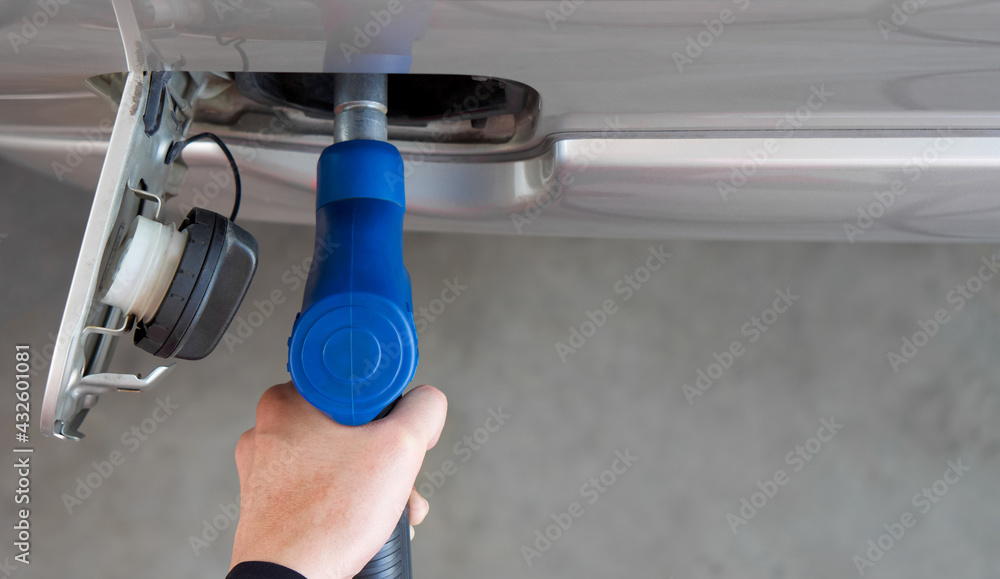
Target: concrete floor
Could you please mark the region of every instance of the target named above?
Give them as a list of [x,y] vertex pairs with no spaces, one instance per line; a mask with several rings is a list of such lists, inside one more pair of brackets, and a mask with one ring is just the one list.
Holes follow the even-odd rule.
[[[430,493],[431,513],[412,544],[417,577],[590,577],[759,578],[859,576],[878,578],[1000,577],[1000,464],[1000,356],[1000,281],[987,281],[959,312],[947,296],[997,250],[996,246],[666,242],[671,258],[630,296],[617,292],[660,242],[412,234],[405,239],[416,304],[440,312],[422,334],[418,382],[434,383],[450,396],[450,416],[440,443],[428,456],[418,484]],[[312,250],[310,229],[246,223],[261,245],[260,269],[240,315],[244,320],[274,292],[285,299],[246,340],[201,362],[184,362],[153,394],[105,396],[84,424],[87,440],[76,444],[33,437],[31,566],[15,565],[8,524],[0,550],[15,578],[224,577],[234,535],[225,508],[239,499],[232,453],[238,435],[251,425],[257,397],[270,385],[285,380],[285,341],[301,298],[284,276]],[[3,306],[0,310],[3,386],[0,427],[12,447],[12,344],[29,343],[38,357],[57,328],[91,197],[10,165],[0,165],[4,191],[0,218]],[[894,373],[888,357],[941,308],[950,317],[933,338]],[[70,514],[62,499],[116,450],[126,459]],[[602,326],[563,362],[555,344],[569,343],[571,326],[591,332],[587,317],[609,299],[614,307]],[[167,399],[178,408],[143,442],[121,439]],[[122,343],[112,365],[119,370],[148,371],[157,361]],[[0,471],[0,513],[11,522],[15,481],[9,459]],[[442,312],[433,301],[455,279],[468,288]],[[189,542],[214,521],[226,528],[195,553]],[[785,289],[797,296],[784,313],[766,312]],[[483,430],[491,411],[511,415],[495,433]],[[735,342],[738,355],[726,369],[710,365]],[[45,372],[34,378],[32,411],[41,405]],[[870,540],[883,544],[870,567],[864,561]],[[716,377],[690,395],[701,370]],[[447,459],[458,466],[449,476],[439,472]],[[835,434],[820,430],[824,420],[837,423]],[[969,470],[956,480],[948,462]],[[615,453],[637,457],[627,468]],[[536,543],[538,531],[558,538]],[[752,330],[755,316],[768,331]]]

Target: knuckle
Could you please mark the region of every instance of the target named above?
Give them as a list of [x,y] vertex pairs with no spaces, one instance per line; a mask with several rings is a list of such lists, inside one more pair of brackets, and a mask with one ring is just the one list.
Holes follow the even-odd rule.
[[243,433],[239,438],[236,447],[238,451],[241,449],[246,450],[247,446],[252,443],[252,439],[254,435],[254,429],[252,428]]
[[276,403],[282,403],[288,400],[289,396],[289,384],[286,383],[273,386],[267,389],[261,397],[261,402]]
[[415,390],[419,390],[422,396],[426,398],[428,407],[434,410],[446,412],[448,403],[446,395],[438,389],[429,385],[421,385]]
[[419,436],[410,429],[402,427],[392,428],[390,435],[391,442],[389,448],[404,455],[423,453],[425,449],[426,442],[421,441]]
[[243,433],[238,440],[235,450],[235,455],[237,462],[243,461],[242,460],[250,450],[251,446],[253,443],[254,430],[250,429]]
[[433,387],[429,386],[425,389],[430,395],[436,406],[440,407],[441,410],[445,412],[447,411],[448,401],[446,395],[440,390]]
[[290,398],[286,384],[274,386],[265,391],[258,402],[256,414],[256,419],[258,424],[265,423],[269,423],[276,420],[280,420],[284,414]]

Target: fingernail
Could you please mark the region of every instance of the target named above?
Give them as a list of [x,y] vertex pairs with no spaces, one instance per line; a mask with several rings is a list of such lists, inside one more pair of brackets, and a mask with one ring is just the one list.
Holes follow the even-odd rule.
[[409,528],[409,533],[411,541],[414,538],[415,534],[415,529],[413,525],[410,525]]

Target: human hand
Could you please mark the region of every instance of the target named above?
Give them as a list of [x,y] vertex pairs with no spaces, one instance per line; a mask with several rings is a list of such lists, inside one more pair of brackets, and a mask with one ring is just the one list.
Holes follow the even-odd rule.
[[337,579],[354,577],[385,543],[409,500],[411,524],[419,524],[429,509],[426,501],[412,488],[426,451],[436,444],[444,424],[447,407],[445,395],[432,386],[420,386],[405,394],[388,416],[362,426],[340,426],[302,398],[290,382],[267,389],[257,406],[256,425],[241,436],[235,451],[241,491],[240,515],[235,538],[231,567],[243,561],[264,561],[283,565],[311,579]]

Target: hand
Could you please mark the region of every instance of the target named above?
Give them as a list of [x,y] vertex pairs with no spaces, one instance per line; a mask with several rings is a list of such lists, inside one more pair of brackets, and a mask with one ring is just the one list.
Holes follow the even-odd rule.
[[311,579],[338,579],[354,577],[385,543],[409,500],[411,524],[418,524],[428,512],[427,502],[412,488],[425,453],[436,444],[445,421],[447,401],[443,393],[431,386],[420,386],[407,393],[386,417],[362,426],[349,427],[338,424],[304,400],[290,382],[267,389],[257,407],[255,427],[244,433],[236,446],[236,459],[241,491],[241,505],[231,566],[244,561],[266,561],[286,566]]

